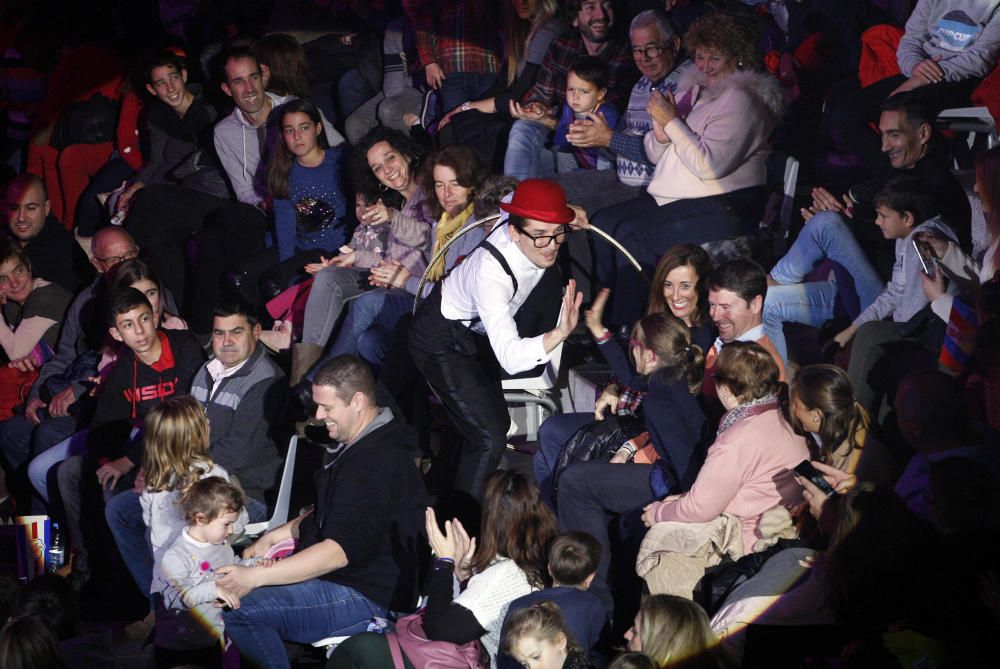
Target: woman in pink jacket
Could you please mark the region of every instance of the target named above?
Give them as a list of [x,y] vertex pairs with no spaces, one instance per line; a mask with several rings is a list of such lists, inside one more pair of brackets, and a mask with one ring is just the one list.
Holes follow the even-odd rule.
[[[644,139],[645,153],[656,169],[645,192],[635,199],[597,212],[591,224],[611,234],[631,252],[647,272],[651,272],[659,257],[670,247],[682,243],[700,244],[751,234],[760,221],[765,201],[765,160],[770,151],[769,138],[784,109],[783,93],[777,79],[762,70],[762,58],[750,32],[730,15],[714,11],[695,20],[683,39],[685,49],[693,56],[694,66],[680,76],[677,95],[651,91],[647,107],[653,126]],[[634,322],[639,316],[646,296],[643,288],[633,286],[633,269],[606,244],[594,244],[595,264],[598,284],[611,288],[616,300],[628,300],[617,304],[612,319],[615,325]]]
[[642,518],[647,527],[663,522],[702,523],[716,522],[724,513],[739,520],[742,545],[734,547],[738,556],[753,552],[755,543],[763,537],[758,527],[764,513],[779,506],[790,508],[802,502],[802,488],[794,479],[794,467],[809,456],[806,443],[785,420],[779,405],[779,370],[772,356],[758,344],[751,342],[734,342],[723,347],[715,367],[714,377],[720,401],[727,410],[720,423],[716,440],[707,453],[706,460],[690,490],[683,495],[647,505]]

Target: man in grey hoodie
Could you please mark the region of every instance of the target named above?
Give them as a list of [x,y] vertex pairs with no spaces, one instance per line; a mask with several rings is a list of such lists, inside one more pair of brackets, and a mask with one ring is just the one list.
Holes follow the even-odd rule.
[[995,67],[1000,49],[1000,0],[919,0],[908,20],[896,54],[901,74],[884,79],[843,98],[838,105],[831,108],[831,122],[842,135],[843,145],[864,159],[865,165],[881,165],[879,137],[869,129],[869,123],[878,121],[880,104],[892,94],[915,89],[939,111],[946,108],[968,106],[971,94],[981,81]]
[[[226,53],[224,64],[224,80],[221,84],[222,89],[234,102],[233,112],[218,123],[214,131],[214,142],[218,155],[238,201],[255,206],[264,210],[268,209],[264,169],[260,159],[276,138],[273,128],[281,119],[270,119],[271,111],[292,99],[296,96],[279,96],[266,91],[269,75],[267,66],[259,64],[256,58],[248,49],[235,48]],[[343,143],[344,139],[324,117],[322,123],[329,145],[333,147]]]

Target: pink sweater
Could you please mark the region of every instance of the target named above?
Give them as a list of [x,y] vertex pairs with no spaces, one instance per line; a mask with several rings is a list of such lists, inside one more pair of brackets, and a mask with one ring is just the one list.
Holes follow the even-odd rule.
[[790,507],[802,502],[801,487],[794,481],[792,469],[810,455],[803,437],[796,435],[777,410],[771,410],[742,420],[723,432],[709,449],[706,460],[690,490],[676,500],[658,503],[655,517],[658,522],[674,521],[694,523],[710,522],[724,512],[741,518],[744,553],[750,553],[759,537],[757,530],[761,515],[766,511],[780,504]]
[[[737,72],[711,88],[697,86],[692,90],[697,100],[686,119],[677,118],[665,126],[668,142],[660,145],[651,131],[646,134],[644,142],[647,157],[657,165],[647,191],[661,206],[677,200],[713,196],[764,184],[766,179],[765,160],[770,151],[768,138],[783,110],[782,92],[776,78],[766,74],[746,71]],[[678,88],[690,88],[695,82],[683,77]]]

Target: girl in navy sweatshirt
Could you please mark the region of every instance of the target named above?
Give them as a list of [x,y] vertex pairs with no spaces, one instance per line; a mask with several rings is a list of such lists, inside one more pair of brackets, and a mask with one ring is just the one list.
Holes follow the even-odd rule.
[[300,257],[299,267],[318,260],[320,256],[333,254],[350,238],[350,230],[346,220],[346,201],[340,173],[341,150],[328,147],[318,109],[308,101],[297,99],[284,104],[280,111],[280,129],[283,141],[276,143],[275,150],[268,163],[268,184],[273,200],[276,240],[280,262],[288,261],[294,257]]

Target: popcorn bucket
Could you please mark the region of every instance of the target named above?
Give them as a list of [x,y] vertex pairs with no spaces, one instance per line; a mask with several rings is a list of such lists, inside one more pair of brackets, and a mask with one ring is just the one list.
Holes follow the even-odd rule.
[[28,581],[46,572],[46,562],[50,539],[51,521],[47,515],[35,515],[33,516],[17,516],[15,519],[16,529],[18,576]]

